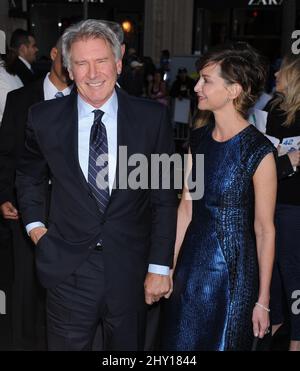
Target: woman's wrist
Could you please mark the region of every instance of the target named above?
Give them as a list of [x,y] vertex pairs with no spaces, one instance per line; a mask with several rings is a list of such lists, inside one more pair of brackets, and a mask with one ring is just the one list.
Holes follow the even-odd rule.
[[270,312],[270,310],[269,306],[266,306],[260,303],[261,302],[256,302],[255,305],[256,306],[266,311],[266,312]]
[[270,299],[270,294],[268,293],[260,293],[260,295],[258,297],[257,302],[258,302],[263,305],[267,307],[269,307]]

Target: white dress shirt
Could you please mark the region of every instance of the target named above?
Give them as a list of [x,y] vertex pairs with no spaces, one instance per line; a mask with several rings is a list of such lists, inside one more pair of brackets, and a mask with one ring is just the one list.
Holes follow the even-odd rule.
[[31,65],[27,60],[26,61],[23,57],[19,56],[18,57],[25,65],[31,72],[33,72],[32,69]]
[[19,77],[16,75],[12,75],[8,73],[3,65],[1,65],[1,58],[0,61],[0,125],[1,123],[5,106],[6,102],[7,94],[11,91],[19,88],[23,86],[23,84]]
[[50,73],[48,73],[45,78],[44,81],[43,86],[44,96],[44,100],[47,100],[56,99],[55,94],[58,92],[62,92],[64,96],[69,95],[72,89],[72,86],[69,86],[64,89],[65,90],[59,91],[51,81],[49,78]]
[[[99,108],[104,112],[102,119],[102,121],[106,129],[108,148],[108,167],[109,189],[110,194],[111,194],[115,177],[117,158],[117,123],[118,101],[115,90],[113,94],[110,98],[104,105]],[[88,181],[88,174],[89,152],[87,149],[89,149],[90,132],[94,121],[94,112],[95,108],[87,103],[78,94],[78,150],[80,167],[87,181]]]

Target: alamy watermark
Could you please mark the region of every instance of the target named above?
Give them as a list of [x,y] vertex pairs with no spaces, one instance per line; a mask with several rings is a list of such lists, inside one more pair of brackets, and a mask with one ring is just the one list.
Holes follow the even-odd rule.
[[[120,146],[118,155],[119,161],[118,172],[116,176],[113,188],[137,190],[182,190],[184,186],[190,191],[188,197],[193,200],[198,200],[202,198],[204,193],[204,154],[198,154],[194,155],[193,174],[188,167],[189,162],[188,160],[190,155],[186,155],[174,154],[170,155],[166,154],[152,154],[149,156],[139,153],[135,153],[128,156],[128,150],[127,146]],[[109,170],[107,164],[110,163],[109,155],[103,154],[98,157],[96,163],[97,168],[96,182],[98,189],[107,189],[108,183]],[[185,179],[184,174],[189,174]]]
[[291,309],[293,314],[295,315],[299,315],[300,313],[300,290],[295,290],[292,294],[292,299],[296,299],[293,303]]
[[300,30],[294,30],[291,37],[293,41],[294,40],[295,40],[292,44],[291,50],[294,55],[296,55],[300,54]]
[[0,315],[5,315],[6,313],[6,295],[4,291],[0,290]]
[[4,31],[0,30],[0,54],[5,54],[6,46],[6,39]]

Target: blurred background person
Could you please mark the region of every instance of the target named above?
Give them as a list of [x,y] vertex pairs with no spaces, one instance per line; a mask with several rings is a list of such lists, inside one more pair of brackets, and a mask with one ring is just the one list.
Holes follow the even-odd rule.
[[143,64],[137,60],[132,60],[129,65],[125,66],[122,71],[121,75],[118,81],[122,89],[123,89],[130,95],[138,97],[142,97],[145,93],[144,86],[144,75]]
[[[12,325],[13,345],[15,349],[26,350],[45,349],[45,292],[38,282],[35,271],[35,260],[34,247],[24,228],[17,204],[14,184],[16,167],[24,147],[26,126],[29,108],[34,104],[44,100],[59,98],[70,93],[70,81],[66,69],[62,66],[61,47],[60,39],[56,46],[51,49],[50,55],[52,62],[51,70],[44,79],[38,80],[8,94],[3,117],[3,124],[0,129],[0,211],[8,229],[12,232],[14,263],[14,276],[12,306]],[[47,190],[50,198],[50,186]]]
[[[273,336],[283,323],[290,325],[290,351],[300,351],[300,316],[293,309],[293,303],[296,298],[292,295],[299,290],[300,280],[300,174],[299,170],[300,158],[299,143],[297,149],[278,158],[277,170],[278,174],[278,192],[276,214],[276,257],[273,275],[271,295],[272,330]],[[276,74],[276,88],[277,96],[269,103],[267,108],[269,112],[267,122],[266,133],[277,138],[281,141],[285,138],[300,136],[300,56],[287,56],[283,60],[280,70]]]
[[181,99],[185,98],[190,99],[195,97],[194,87],[195,87],[196,82],[191,78],[188,75],[187,69],[184,67],[182,67],[178,69],[178,71],[177,76],[170,90],[170,96],[174,98],[178,98]]
[[197,105],[196,96],[195,91],[194,93],[194,88],[197,82],[190,77],[189,77],[187,69],[184,67],[180,67],[178,71],[176,79],[173,83],[170,90],[170,97],[181,100],[184,99],[188,99],[190,102],[190,114],[192,114],[193,115]]
[[165,81],[163,81],[163,72],[159,69],[154,72],[153,77],[149,82],[148,88],[148,92],[147,94],[149,98],[167,106],[168,104],[167,90]]
[[11,36],[9,57],[7,60],[7,69],[9,73],[17,75],[21,80],[24,85],[25,85],[37,79],[37,77],[31,65],[36,61],[38,50],[34,36],[29,32],[22,29],[16,29]]
[[[7,93],[15,89],[17,89],[23,86],[23,84],[19,77],[15,74],[9,73],[6,67],[6,64],[4,59],[5,55],[3,52],[2,56],[0,53],[0,125],[1,127],[1,123],[4,109],[5,106]],[[2,39],[3,45],[1,45],[1,51],[5,52],[6,48],[5,41],[6,40]]]
[[162,49],[160,55],[160,60],[159,65],[160,69],[162,72],[163,79],[166,83],[168,88],[169,88],[170,78],[170,66],[171,64],[170,53],[168,49]]

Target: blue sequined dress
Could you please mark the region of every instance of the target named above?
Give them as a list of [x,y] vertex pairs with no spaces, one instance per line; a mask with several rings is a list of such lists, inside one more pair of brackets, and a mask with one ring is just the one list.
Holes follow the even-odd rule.
[[253,176],[258,165],[267,154],[274,151],[272,144],[251,125],[247,127],[228,141],[222,142],[215,141],[212,136],[213,124],[193,131],[191,135],[190,145],[193,159],[193,174],[195,174],[195,154],[204,154],[204,195],[202,199],[193,201],[193,217],[185,236],[174,277],[174,290],[170,299],[165,302],[163,322],[162,350],[180,350],[189,351],[210,350],[250,350],[253,339],[252,320],[252,311],[258,296],[258,267],[254,228],[254,207]]

